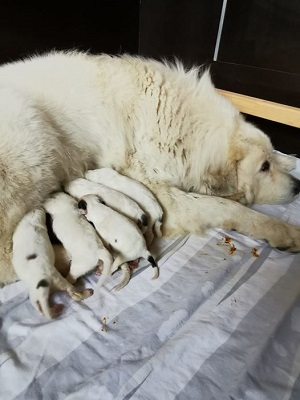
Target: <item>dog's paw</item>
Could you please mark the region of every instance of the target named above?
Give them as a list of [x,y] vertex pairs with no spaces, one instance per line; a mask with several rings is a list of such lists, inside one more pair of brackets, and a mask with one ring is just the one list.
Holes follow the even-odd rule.
[[50,305],[49,301],[50,293],[50,280],[46,279],[41,279],[37,285],[31,288],[29,297],[32,304],[37,310],[39,314],[49,319],[52,319],[58,316],[64,308],[63,304],[58,304]]
[[52,319],[56,318],[62,311],[64,309],[64,305],[62,304],[55,304],[52,306],[47,305],[46,309],[45,307],[43,308],[39,300],[38,299],[35,303],[35,305],[37,309],[40,314],[41,315],[49,318]]
[[32,285],[30,292],[30,298],[32,305],[36,308],[39,313],[47,318],[52,319],[58,316],[62,311],[65,305],[59,304],[50,305],[49,301],[50,293],[53,291],[66,291],[70,296],[73,300],[78,301],[85,299],[89,297],[94,293],[93,289],[88,289],[78,290],[55,270],[54,274],[52,270],[52,273],[46,274],[40,279],[36,285]]
[[274,247],[279,250],[284,251],[292,252],[293,253],[300,252],[300,228],[292,225],[287,224],[283,224],[279,227],[276,227],[270,236],[267,240],[270,246]]
[[81,291],[77,291],[73,288],[72,290],[68,290],[68,292],[72,299],[76,301],[80,301],[85,299],[93,295],[94,291],[93,289],[89,288],[90,289],[85,289]]

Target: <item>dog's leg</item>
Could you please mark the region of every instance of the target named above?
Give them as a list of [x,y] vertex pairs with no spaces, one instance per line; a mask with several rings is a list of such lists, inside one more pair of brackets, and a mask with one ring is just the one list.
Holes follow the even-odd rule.
[[154,239],[154,235],[152,227],[148,227],[148,228],[144,235],[146,241],[147,247],[150,247]]
[[54,290],[63,291],[67,291],[70,296],[73,300],[78,301],[85,299],[89,297],[93,294],[93,290],[91,289],[86,289],[81,291],[77,291],[72,285],[55,270],[56,271],[52,271],[52,285],[51,285]]
[[74,258],[71,262],[70,270],[67,276],[66,280],[72,284],[74,284],[77,280],[77,279],[92,270],[95,265],[90,265],[90,264],[89,260],[79,259]]
[[107,278],[111,275],[111,271],[113,260],[113,259],[110,253],[105,249],[101,249],[99,252],[99,263],[103,263],[101,276],[99,279],[97,283],[98,286],[102,286]]
[[71,259],[70,259],[69,255],[63,246],[58,244],[52,244],[53,249],[55,254],[55,267],[62,276],[65,277],[67,276],[70,270]]
[[74,301],[79,301],[92,295],[93,293],[92,289],[88,289],[78,292],[51,264],[40,264],[38,258],[29,263],[23,267],[20,265],[14,265],[19,278],[23,280],[29,287],[29,294],[31,302],[33,305],[40,313],[48,318],[55,318],[63,309],[63,304],[56,304],[50,307],[49,300],[50,292],[54,290],[63,291],[67,291]]
[[113,290],[118,291],[125,287],[128,283],[130,281],[131,275],[131,270],[127,262],[125,263],[123,263],[120,267],[122,270],[122,279],[120,283],[113,288]]
[[176,188],[160,187],[153,189],[164,210],[164,218],[163,231],[166,236],[172,236],[187,233],[195,233],[202,234],[207,228],[222,228],[228,230],[234,230],[257,239],[264,239],[268,242],[270,246],[289,251],[296,252],[300,251],[300,227],[294,226],[274,218],[265,215],[250,209],[236,202],[223,198],[184,192]]

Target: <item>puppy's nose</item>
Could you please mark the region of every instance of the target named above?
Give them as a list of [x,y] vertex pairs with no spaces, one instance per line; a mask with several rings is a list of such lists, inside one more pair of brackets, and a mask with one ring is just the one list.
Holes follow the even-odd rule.
[[293,192],[295,196],[299,194],[300,190],[300,180],[295,179],[294,181]]

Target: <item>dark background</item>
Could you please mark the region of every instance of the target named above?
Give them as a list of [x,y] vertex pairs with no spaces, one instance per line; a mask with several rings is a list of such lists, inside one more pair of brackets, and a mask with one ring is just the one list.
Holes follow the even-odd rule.
[[[12,61],[37,52],[75,48],[92,52],[117,54],[125,52],[162,59],[172,59],[176,57],[183,61],[187,66],[203,64],[210,66],[213,80],[217,87],[269,100],[300,107],[300,0],[228,0],[217,60],[213,59],[223,0],[215,0],[88,0],[81,3],[66,1],[39,2],[39,3],[16,0],[0,2],[0,63]],[[248,116],[253,121],[270,136],[275,146],[282,151],[289,153],[300,153],[300,136],[299,129]]]
[[105,1],[101,0],[65,1],[54,0],[37,2],[16,0],[10,1],[1,0],[0,5],[0,63],[17,59],[36,52],[40,53],[54,49],[58,50],[75,48],[81,50],[87,50],[93,53],[99,53],[103,52],[115,54],[125,52],[138,53],[139,29],[139,12],[140,2],[136,0],[113,0]]

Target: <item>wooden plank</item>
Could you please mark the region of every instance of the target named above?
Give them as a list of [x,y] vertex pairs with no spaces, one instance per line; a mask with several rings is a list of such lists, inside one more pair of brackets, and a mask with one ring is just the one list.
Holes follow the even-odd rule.
[[229,100],[243,113],[259,117],[277,122],[295,127],[300,128],[300,109],[298,108],[289,106],[260,99],[224,90],[218,89],[218,92]]

